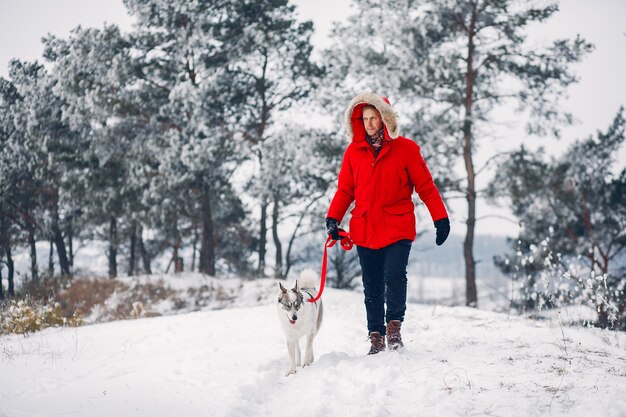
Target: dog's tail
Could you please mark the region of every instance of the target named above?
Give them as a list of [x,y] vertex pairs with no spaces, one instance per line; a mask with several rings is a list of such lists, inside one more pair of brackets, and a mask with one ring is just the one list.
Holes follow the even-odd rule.
[[298,287],[302,289],[316,289],[318,284],[319,279],[318,275],[313,270],[309,269],[304,269],[300,274],[298,281]]

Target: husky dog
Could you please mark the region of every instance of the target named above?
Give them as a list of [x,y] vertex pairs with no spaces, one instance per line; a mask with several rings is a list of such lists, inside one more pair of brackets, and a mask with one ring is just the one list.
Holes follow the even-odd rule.
[[289,357],[289,367],[286,373],[287,376],[296,372],[296,366],[301,366],[301,356],[299,342],[300,337],[306,336],[306,343],[303,366],[311,365],[314,361],[313,348],[313,340],[321,325],[323,314],[323,308],[321,299],[314,303],[306,300],[310,298],[314,298],[318,293],[315,287],[317,279],[316,274],[311,270],[303,270],[300,275],[300,279],[296,281],[294,287],[289,291],[279,282],[280,292],[278,297],[277,310],[279,321],[285,335]]

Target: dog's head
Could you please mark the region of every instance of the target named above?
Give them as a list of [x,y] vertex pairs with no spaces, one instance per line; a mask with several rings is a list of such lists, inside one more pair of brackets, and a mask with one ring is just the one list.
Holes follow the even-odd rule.
[[298,284],[296,280],[294,287],[290,290],[288,290],[279,282],[280,291],[278,299],[279,306],[285,313],[290,324],[295,324],[298,318],[298,312],[302,305],[303,301],[303,295],[298,288]]

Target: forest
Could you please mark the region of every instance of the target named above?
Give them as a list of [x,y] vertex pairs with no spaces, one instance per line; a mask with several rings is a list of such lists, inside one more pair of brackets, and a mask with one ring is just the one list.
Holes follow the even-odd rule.
[[[462,199],[466,211],[453,213],[464,223],[462,252],[457,253],[465,265],[465,305],[478,308],[475,244],[478,200],[508,207],[522,227],[492,262],[513,281],[516,294],[510,306],[522,312],[585,304],[598,313],[593,325],[626,331],[626,167],[617,166],[616,154],[626,139],[624,108],[615,109],[610,126],[598,126],[597,135],[577,139],[557,158],[524,143],[512,152],[491,154],[486,134],[496,123],[495,111],[509,105],[524,115],[528,136],[544,141],[557,140],[574,117],[560,106],[560,98],[577,80],[575,66],[595,49],[584,38],[558,39],[539,48],[526,42],[528,26],[543,23],[559,11],[557,4],[538,5],[510,0],[443,0],[420,2],[355,0],[355,15],[333,28],[331,47],[313,57],[313,23],[296,19],[296,6],[286,0],[224,1],[123,0],[135,23],[128,33],[111,23],[98,28],[76,27],[68,37],[46,36],[40,61],[11,60],[7,79],[0,76],[0,296],[4,308],[26,298],[47,300],[75,281],[74,254],[81,241],[103,241],[108,261],[108,279],[154,273],[154,259],[168,256],[170,272],[195,271],[212,277],[287,278],[304,266],[318,265],[325,234],[324,219],[348,141],[342,121],[346,104],[360,90],[385,94],[402,117],[401,134],[418,142],[444,200]],[[330,252],[329,283],[336,288],[353,288],[360,272],[354,253]],[[15,253],[29,253],[30,269],[20,282],[15,278]],[[49,244],[48,268],[40,268],[36,244]],[[477,175],[492,173],[487,188],[477,188]],[[488,168],[475,163],[478,152],[488,155]],[[430,222],[415,196],[418,218]],[[183,262],[182,252],[191,253],[191,262]],[[422,231],[434,239],[434,228]]]

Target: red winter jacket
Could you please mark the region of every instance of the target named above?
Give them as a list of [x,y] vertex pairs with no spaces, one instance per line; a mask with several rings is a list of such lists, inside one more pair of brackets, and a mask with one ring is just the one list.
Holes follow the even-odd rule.
[[[448,217],[444,204],[424,160],[421,155],[419,146],[412,140],[399,136],[396,116],[387,99],[373,93],[362,93],[352,100],[346,111],[346,128],[351,142],[345,152],[338,180],[338,188],[330,205],[327,215],[340,223],[350,205],[355,202],[349,229],[351,238],[356,245],[374,249],[381,248],[403,239],[415,240],[416,234],[414,207],[411,197],[414,189],[428,209],[433,221]],[[376,160],[371,146],[366,142],[362,116],[362,107],[366,104],[373,105],[380,112],[384,126],[385,142]]]

